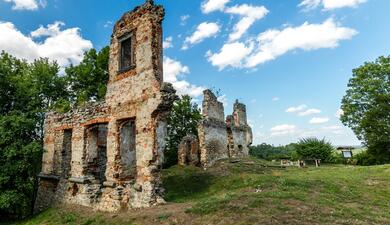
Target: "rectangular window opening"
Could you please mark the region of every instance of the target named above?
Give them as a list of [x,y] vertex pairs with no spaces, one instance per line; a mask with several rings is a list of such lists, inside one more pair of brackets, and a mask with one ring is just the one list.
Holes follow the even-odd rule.
[[134,47],[133,38],[133,34],[131,33],[120,40],[120,66],[119,70],[121,71],[125,71],[133,68],[134,66],[134,52],[133,45]]

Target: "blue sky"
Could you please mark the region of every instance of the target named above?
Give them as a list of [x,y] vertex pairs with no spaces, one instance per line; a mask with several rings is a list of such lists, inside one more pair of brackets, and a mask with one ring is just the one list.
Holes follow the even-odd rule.
[[[198,102],[202,100],[201,91],[205,88],[221,89],[221,99],[225,105],[225,114],[231,113],[233,102],[238,99],[247,105],[249,121],[253,128],[255,144],[265,142],[277,145],[292,142],[302,137],[325,137],[337,145],[360,144],[352,132],[340,123],[338,117],[341,99],[345,92],[352,70],[366,61],[371,61],[381,55],[389,55],[390,51],[390,1],[385,0],[173,0],[156,0],[156,4],[162,4],[166,9],[166,17],[163,24],[165,45],[164,54],[165,80],[173,83],[180,93],[189,94]],[[18,57],[32,60],[38,57],[48,57],[59,62],[62,67],[79,63],[83,52],[93,47],[99,49],[109,44],[113,23],[124,13],[145,1],[137,0],[0,0],[0,49],[11,53]]]

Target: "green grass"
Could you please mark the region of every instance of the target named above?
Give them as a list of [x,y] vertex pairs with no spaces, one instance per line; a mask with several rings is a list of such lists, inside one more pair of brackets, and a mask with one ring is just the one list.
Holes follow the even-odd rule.
[[121,213],[114,217],[110,214],[102,213],[83,213],[89,209],[78,210],[71,207],[51,209],[29,220],[16,224],[347,224],[390,224],[390,165],[369,167],[336,166],[328,165],[318,168],[289,168],[285,169],[271,165],[270,163],[255,159],[247,159],[235,164],[224,161],[218,163],[215,167],[205,170],[193,167],[174,167],[163,171],[163,179],[166,190],[165,198],[169,203],[168,205],[146,210]]

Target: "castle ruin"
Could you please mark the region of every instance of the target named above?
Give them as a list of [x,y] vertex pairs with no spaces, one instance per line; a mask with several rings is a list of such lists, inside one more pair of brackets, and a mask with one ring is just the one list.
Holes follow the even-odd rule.
[[[230,159],[248,157],[249,155],[249,147],[252,143],[252,131],[247,122],[246,106],[238,101],[235,102],[233,108],[233,114],[229,115],[225,118],[223,103],[218,101],[218,98],[209,90],[204,90],[204,99],[202,105],[202,119],[198,125],[198,138],[192,135],[184,137],[179,147],[178,157],[179,165],[198,165],[204,168],[212,166],[217,160],[231,158]],[[200,157],[195,157],[196,154]]]
[[[90,104],[82,108],[74,109],[67,113],[50,112],[46,114],[45,124],[44,151],[35,208],[36,213],[51,206],[62,203],[86,206],[98,210],[112,212],[132,208],[142,208],[164,203],[161,173],[167,130],[167,117],[174,101],[177,97],[171,84],[163,83],[163,71],[162,22],[164,18],[164,8],[149,1],[127,13],[115,24],[110,44],[109,79],[105,101]],[[206,90],[203,105],[203,119],[199,125],[199,136],[183,142],[182,148],[183,164],[188,160],[206,167],[211,166],[218,159],[248,156],[248,147],[252,141],[250,128],[247,124],[245,106],[239,103],[234,104],[234,113],[225,120],[223,106],[211,91]],[[187,156],[187,148],[193,149],[192,156]]]

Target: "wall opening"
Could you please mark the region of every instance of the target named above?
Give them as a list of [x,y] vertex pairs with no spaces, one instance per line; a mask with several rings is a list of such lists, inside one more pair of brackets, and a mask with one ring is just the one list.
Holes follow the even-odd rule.
[[102,184],[106,179],[105,175],[107,164],[107,124],[97,124],[91,126],[87,129],[86,142],[87,158],[86,156],[87,162],[87,167],[86,171],[87,175],[92,177],[96,180],[100,181]]
[[229,158],[233,157],[234,145],[234,141],[232,128],[230,127],[227,128],[228,144],[228,156]]
[[133,35],[132,33],[128,35],[127,35],[120,39],[120,66],[119,70],[121,71],[125,71],[130,69],[134,67],[134,61],[135,63],[134,56],[134,46]]
[[120,132],[120,146],[121,162],[123,167],[122,172],[121,179],[134,179],[137,174],[137,170],[136,147],[136,127],[134,118],[127,120],[121,121]]
[[62,156],[61,167],[61,177],[66,179],[70,177],[71,177],[71,168],[72,148],[72,130],[70,129],[66,129],[68,130],[64,130],[63,136],[63,140],[61,156]]

